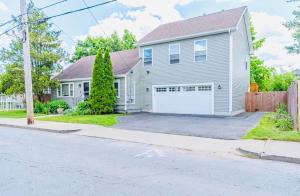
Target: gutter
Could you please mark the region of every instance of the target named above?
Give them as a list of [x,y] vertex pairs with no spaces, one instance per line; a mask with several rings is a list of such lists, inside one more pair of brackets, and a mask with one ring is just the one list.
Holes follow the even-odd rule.
[[225,33],[229,31],[235,31],[237,28],[237,26],[232,26],[234,27],[231,27],[223,29],[213,31],[209,31],[201,33],[194,34],[183,36],[182,36],[171,38],[164,39],[158,40],[147,42],[138,43],[137,46],[140,47],[150,45],[162,43],[167,42],[180,40],[185,39],[193,38],[203,36],[213,35],[216,34]]

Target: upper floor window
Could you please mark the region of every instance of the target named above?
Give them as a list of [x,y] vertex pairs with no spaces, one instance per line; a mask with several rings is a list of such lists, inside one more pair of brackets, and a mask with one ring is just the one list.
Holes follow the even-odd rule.
[[178,43],[174,44],[170,44],[169,47],[169,54],[170,64],[175,64],[180,63],[180,44]]
[[144,66],[152,66],[153,60],[153,52],[152,48],[144,48],[143,52]]
[[207,57],[207,40],[196,40],[194,43],[194,56],[195,62],[199,62],[206,61]]

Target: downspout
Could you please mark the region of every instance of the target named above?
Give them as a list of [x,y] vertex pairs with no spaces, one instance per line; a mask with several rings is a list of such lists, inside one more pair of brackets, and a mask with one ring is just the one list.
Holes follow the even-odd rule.
[[125,94],[124,92],[125,96],[124,103],[125,101],[124,105],[124,109],[126,114],[127,112],[127,75],[125,75]]
[[232,110],[232,80],[233,58],[233,46],[232,33],[230,28],[229,31],[229,48],[230,46],[229,54],[230,52],[229,57],[229,112],[231,116]]

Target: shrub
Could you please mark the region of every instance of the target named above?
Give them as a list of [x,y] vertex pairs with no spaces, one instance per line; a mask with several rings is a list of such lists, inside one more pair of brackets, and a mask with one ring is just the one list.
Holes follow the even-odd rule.
[[88,101],[81,101],[83,102],[79,102],[76,109],[76,113],[80,115],[88,115],[92,114],[91,107],[91,103]]
[[292,129],[293,127],[293,122],[291,118],[288,114],[284,114],[286,115],[281,115],[280,118],[279,118],[275,121],[275,125],[279,130],[284,131],[288,131]]
[[42,103],[38,101],[37,100],[34,104],[34,113],[47,114],[49,114],[50,111],[49,106],[47,103]]
[[65,110],[69,108],[69,107],[66,101],[57,99],[58,100],[55,100],[48,102],[49,106],[49,109],[50,113],[54,114],[57,113],[57,109],[59,108],[63,108]]
[[63,114],[66,116],[73,116],[77,115],[76,111],[73,109],[69,109],[65,110]]
[[44,104],[38,101],[35,101],[34,106],[34,113],[43,113],[44,108]]
[[287,131],[292,129],[293,127],[293,121],[289,114],[288,113],[287,106],[285,104],[281,103],[280,103],[278,107],[277,106],[275,114],[273,118],[275,125],[279,130],[283,131]]

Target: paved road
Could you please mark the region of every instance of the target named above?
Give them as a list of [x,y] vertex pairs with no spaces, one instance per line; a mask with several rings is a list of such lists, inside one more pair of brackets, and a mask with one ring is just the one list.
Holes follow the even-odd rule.
[[147,145],[99,139],[73,135],[67,135],[0,127],[0,196],[35,196],[39,195],[46,196],[71,196],[128,195],[132,196],[149,195],[153,196],[160,195],[180,195],[209,195],[256,195],[271,196],[284,195],[295,196],[300,194],[300,166],[295,164],[256,160],[236,157],[225,157],[218,155],[200,154],[172,149],[156,147]]
[[263,115],[263,113],[256,112],[258,113],[243,113],[242,115],[235,117],[209,117],[182,115],[175,115],[157,114],[143,113],[133,114],[121,117],[119,117],[119,123],[114,127],[122,129],[143,131],[164,133],[180,135],[196,136],[203,137],[219,139],[239,139],[245,135],[250,130],[256,126]]

